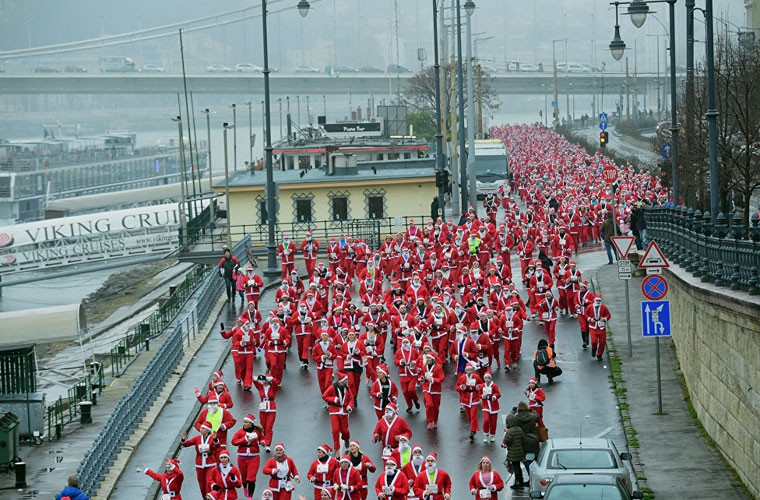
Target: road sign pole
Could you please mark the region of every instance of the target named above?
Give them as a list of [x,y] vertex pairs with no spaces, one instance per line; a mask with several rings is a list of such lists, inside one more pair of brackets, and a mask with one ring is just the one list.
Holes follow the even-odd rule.
[[625,292],[626,308],[627,330],[627,337],[628,343],[629,357],[633,357],[632,348],[631,320],[630,308],[629,291],[629,280],[625,280]]
[[662,398],[661,377],[660,354],[660,350],[659,337],[656,337],[656,364],[657,384],[658,406],[658,414],[663,414],[662,405]]

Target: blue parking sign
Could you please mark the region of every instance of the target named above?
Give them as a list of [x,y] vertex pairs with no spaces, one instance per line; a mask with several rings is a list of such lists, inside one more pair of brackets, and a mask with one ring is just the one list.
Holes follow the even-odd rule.
[[644,337],[663,337],[671,335],[670,306],[667,300],[661,301],[642,301],[641,304],[642,333]]

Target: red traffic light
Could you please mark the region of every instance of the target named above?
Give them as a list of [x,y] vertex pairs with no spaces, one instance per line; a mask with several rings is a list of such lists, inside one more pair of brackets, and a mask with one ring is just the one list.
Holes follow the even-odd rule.
[[599,137],[600,144],[607,144],[608,142],[608,132],[606,131],[601,131]]

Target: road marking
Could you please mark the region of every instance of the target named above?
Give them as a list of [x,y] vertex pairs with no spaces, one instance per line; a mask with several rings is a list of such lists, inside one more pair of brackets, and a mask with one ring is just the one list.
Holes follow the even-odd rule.
[[601,438],[608,434],[615,429],[613,428],[615,427],[609,427],[605,429],[600,433],[595,436],[595,438]]

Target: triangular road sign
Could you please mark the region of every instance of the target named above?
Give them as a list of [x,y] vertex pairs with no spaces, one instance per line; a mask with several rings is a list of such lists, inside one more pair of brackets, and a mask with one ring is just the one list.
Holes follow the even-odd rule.
[[655,241],[651,241],[642,258],[639,263],[638,267],[643,269],[650,268],[669,268],[669,263]]
[[612,236],[611,239],[613,244],[617,250],[620,259],[626,259],[627,256],[630,250],[633,245],[635,240],[635,236]]

